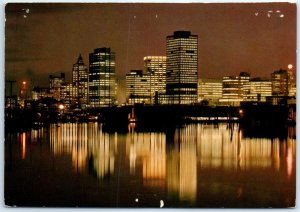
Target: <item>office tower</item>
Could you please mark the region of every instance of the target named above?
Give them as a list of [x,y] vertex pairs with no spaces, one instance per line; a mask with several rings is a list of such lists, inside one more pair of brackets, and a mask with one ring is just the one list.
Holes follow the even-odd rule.
[[73,65],[72,74],[72,80],[73,86],[75,86],[77,92],[74,97],[76,104],[82,106],[80,107],[85,107],[87,103],[88,97],[88,71],[86,66],[83,61],[81,54],[80,54],[78,58],[76,63]]
[[54,99],[61,100],[61,98],[60,96],[62,84],[65,83],[65,73],[61,73],[61,75],[59,76],[50,75],[49,77],[50,93]]
[[245,100],[248,93],[249,95],[250,91],[250,83],[249,85],[250,78],[250,74],[246,72],[241,72],[239,76],[227,76],[223,77],[222,83],[223,85],[222,97],[219,101],[223,104],[225,105],[238,106],[240,105],[240,102]]
[[163,103],[163,97],[165,96],[166,90],[166,56],[148,56],[144,57],[144,66],[147,74],[149,75],[150,79],[150,96],[151,94],[150,100],[150,104],[154,104]]
[[280,70],[275,71],[271,74],[272,90],[272,95],[275,96],[288,96],[289,90],[288,92],[289,86],[289,76],[287,71],[285,70],[280,69]]
[[250,93],[246,95],[246,97],[245,101],[251,101],[266,102],[268,97],[272,95],[272,85],[271,81],[267,79],[257,78],[252,78],[254,79],[250,79]]
[[89,81],[88,83],[89,91],[88,95],[90,107],[95,108],[111,106],[115,104],[116,98],[116,94],[115,71],[115,53],[111,52],[111,48],[98,48],[94,50],[94,52],[89,54]]
[[191,32],[187,31],[175,31],[173,35],[167,36],[166,63],[166,93],[167,99],[169,104],[189,104],[197,102],[197,86],[198,72],[197,74],[198,66],[198,35],[191,35]]
[[199,79],[198,82],[198,102],[200,102],[204,100],[207,100],[210,104],[217,105],[219,101],[222,97],[222,90],[223,86],[222,83],[222,79]]
[[144,75],[142,70],[131,70],[129,74],[126,75],[126,93],[127,103],[132,105],[138,103],[143,103],[150,104],[150,76],[147,74]]

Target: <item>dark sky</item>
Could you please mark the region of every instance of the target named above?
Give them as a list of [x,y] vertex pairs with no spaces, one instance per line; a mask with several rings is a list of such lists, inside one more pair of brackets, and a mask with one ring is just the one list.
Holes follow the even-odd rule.
[[116,3],[105,4],[85,3],[81,4],[51,3],[33,3],[25,4],[20,3],[16,4],[7,4],[6,9],[5,42],[5,68],[6,80],[16,80],[31,79],[34,85],[46,86],[48,82],[48,75],[65,71],[70,80],[72,67],[81,53],[86,64],[88,65],[88,56],[95,48],[104,47],[110,47],[116,54],[116,70],[118,78],[122,79],[131,69],[143,69],[143,57],[149,55],[166,55],[166,36],[177,30],[187,30],[198,36],[199,59],[199,76],[203,78],[220,77],[227,75],[236,75],[242,71],[247,71],[253,76],[269,77],[273,71],[296,63],[296,4],[288,3],[230,3],[216,4],[188,3],[182,4]]

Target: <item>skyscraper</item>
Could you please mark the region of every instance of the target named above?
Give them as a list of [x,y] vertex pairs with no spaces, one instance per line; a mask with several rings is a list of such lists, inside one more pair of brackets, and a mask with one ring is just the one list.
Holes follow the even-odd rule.
[[151,95],[150,99],[150,103],[153,104],[157,104],[162,102],[161,98],[165,95],[166,91],[166,56],[148,56],[144,57],[144,66],[146,70],[146,73],[149,75],[150,79],[150,95]]
[[111,106],[115,104],[116,98],[116,94],[115,71],[115,53],[111,52],[110,48],[104,48],[98,48],[94,50],[94,52],[89,54],[89,84],[88,82],[89,91],[88,95],[89,101],[89,105],[94,108]]
[[166,94],[169,104],[189,104],[197,102],[197,90],[198,68],[198,35],[191,35],[191,32],[187,31],[175,31],[173,35],[167,36],[166,69]]
[[77,104],[83,106],[87,104],[88,96],[88,71],[86,66],[83,61],[81,54],[80,54],[78,58],[76,63],[73,65],[72,74],[72,82],[74,87],[75,85],[76,89],[77,93],[76,93],[74,98]]

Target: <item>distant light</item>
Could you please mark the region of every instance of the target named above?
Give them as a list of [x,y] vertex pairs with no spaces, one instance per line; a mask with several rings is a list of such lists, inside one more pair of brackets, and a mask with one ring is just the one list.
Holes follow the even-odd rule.
[[135,202],[138,202],[139,201],[137,197],[135,200]]
[[272,10],[267,11],[270,13],[271,13],[274,11]]
[[243,114],[243,110],[241,108],[239,111],[240,114]]
[[269,12],[267,15],[270,19],[271,16]]
[[160,208],[164,207],[164,201],[162,200],[160,200]]
[[61,104],[57,107],[62,110],[64,109],[64,105]]
[[26,8],[26,13],[28,14],[30,12],[29,7],[27,10]]
[[275,12],[279,13],[282,11],[278,10]]
[[259,13],[257,12],[256,11],[255,16],[258,16]]
[[284,14],[282,14],[278,17],[283,18],[284,16]]
[[25,85],[26,85],[26,81],[23,81],[22,84]]
[[287,69],[292,69],[293,67],[292,63],[291,65],[290,63],[287,67],[289,68]]

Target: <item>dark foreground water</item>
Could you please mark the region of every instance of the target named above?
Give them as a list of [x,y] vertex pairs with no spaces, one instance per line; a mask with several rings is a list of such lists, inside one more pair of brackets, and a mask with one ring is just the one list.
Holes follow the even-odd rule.
[[100,124],[96,123],[83,124],[67,123],[58,127],[54,124],[47,128],[19,133],[5,133],[5,204],[20,206],[72,206],[95,207],[236,207],[295,207],[296,191],[296,149],[295,128],[288,129],[285,138],[246,138],[243,129],[239,129],[238,123],[230,126],[226,124],[213,125],[195,124],[182,127],[169,132],[137,132],[131,128],[129,133],[104,133]]

